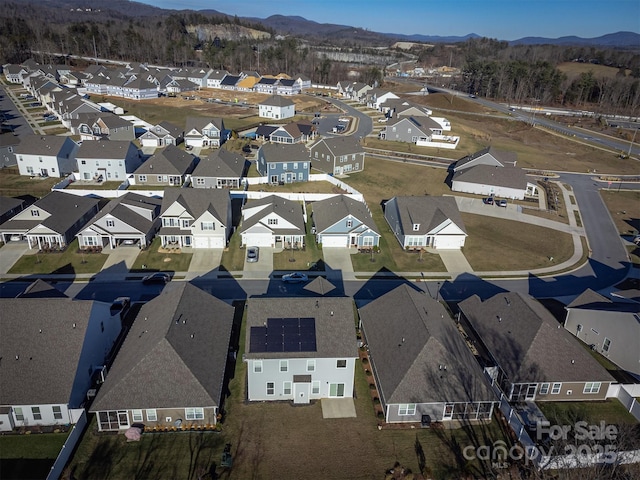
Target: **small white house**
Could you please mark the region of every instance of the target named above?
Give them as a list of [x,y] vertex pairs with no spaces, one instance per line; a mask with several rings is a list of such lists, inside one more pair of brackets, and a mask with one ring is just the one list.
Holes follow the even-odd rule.
[[28,134],[23,137],[20,143],[13,148],[20,175],[44,177],[63,177],[76,170],[76,153],[78,146],[70,137],[62,136]]
[[248,299],[247,305],[246,352],[243,358],[247,363],[247,397],[249,401],[288,401],[297,404],[307,404],[314,400],[325,398],[353,398],[355,364],[358,356],[352,299],[347,297],[291,298],[254,298]]
[[127,177],[127,173],[133,173],[142,163],[142,157],[139,151],[133,142],[127,141],[110,140],[108,141],[86,141],[79,147],[77,154],[77,159],[79,176],[81,180],[113,181],[124,181]]
[[259,104],[259,117],[279,120],[293,117],[295,114],[295,103],[290,99],[277,95],[273,95]]

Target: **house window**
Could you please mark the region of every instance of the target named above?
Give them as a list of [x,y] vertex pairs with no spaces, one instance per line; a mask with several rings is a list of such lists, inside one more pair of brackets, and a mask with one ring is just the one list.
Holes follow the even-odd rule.
[[111,220],[106,220],[106,226],[109,227],[115,227],[115,221],[110,219]]
[[320,394],[320,382],[318,381],[313,381],[312,384],[312,388],[311,392],[313,395],[317,395]]
[[420,224],[414,223],[412,228],[414,232],[415,231],[419,231],[420,228]]
[[276,218],[269,218],[268,221],[268,225],[277,225],[278,223],[278,219]]
[[611,340],[606,337],[605,337],[603,342],[602,351],[606,353],[609,352],[611,341]]
[[34,170],[32,166],[27,166],[26,168],[27,172],[29,175],[33,175],[34,174]]
[[42,157],[39,157],[39,162],[42,163],[43,163],[43,161]]
[[136,409],[132,410],[132,421],[135,422],[142,422],[143,420],[143,414],[141,409]]
[[561,383],[554,383],[551,390],[551,394],[559,394],[561,389]]
[[542,395],[547,395],[549,391],[550,384],[548,383],[542,383],[540,387],[539,393]]
[[338,359],[337,362],[336,367],[339,368],[346,368],[347,364],[347,360],[345,359]]
[[14,412],[16,420],[17,421],[21,422],[24,421],[24,416],[23,411],[21,407],[16,407],[15,409],[14,407]]
[[52,406],[52,410],[53,416],[55,420],[60,420],[62,419],[62,415],[61,408],[60,406]]
[[299,173],[298,176],[298,180],[300,180],[300,181],[304,179],[303,173]]
[[362,245],[366,247],[374,246],[373,245],[373,237],[371,236],[365,236],[367,237],[362,237]]
[[293,167],[294,169],[298,169],[298,164],[296,161],[294,164],[293,162]]
[[83,237],[85,246],[97,246],[97,237],[90,236],[88,237]]
[[[182,227],[183,229],[191,227],[190,226],[190,220],[186,219],[183,219],[182,222]],[[177,222],[176,225],[177,227]]]
[[330,384],[329,391],[329,397],[344,397],[344,387],[345,387],[344,383],[332,383],[334,384]]
[[266,394],[269,395],[274,395],[275,391],[275,383],[273,382],[267,382],[266,385]]
[[262,361],[254,361],[253,364],[253,369],[254,373],[262,373],[263,369],[263,366]]
[[347,228],[351,228],[353,224],[353,223],[352,219],[348,219],[347,221],[346,219],[346,226]]
[[400,404],[398,410],[398,415],[402,416],[406,416],[415,415],[416,409],[416,404]]
[[303,163],[303,169],[307,169],[307,163]]
[[32,209],[31,212],[31,216],[35,217],[39,217],[39,210],[37,209]]
[[147,182],[147,176],[145,175],[139,175],[139,181],[142,182]]
[[599,391],[601,386],[601,382],[587,382],[584,387],[583,392],[583,393],[588,394],[597,394]]
[[205,231],[211,231],[215,230],[215,226],[214,222],[201,222],[201,230]]
[[146,411],[147,421],[157,421],[157,413],[156,409],[147,409]]
[[33,418],[35,420],[41,420],[42,418],[41,412],[40,411],[40,407],[31,407]]
[[306,371],[309,372],[314,372],[316,367],[316,363],[315,359],[309,359],[308,361],[307,359],[307,364]]
[[280,360],[279,367],[279,371],[282,372],[287,372],[288,370],[288,361],[286,360]]
[[[158,175],[157,178],[157,182],[159,182],[159,183],[163,181],[163,177],[162,175]],[[166,182],[166,179],[165,180]]]
[[291,395],[292,391],[292,383],[289,381],[285,381],[283,384],[283,395]]
[[186,420],[200,420],[204,419],[204,412],[203,408],[185,408],[185,414]]

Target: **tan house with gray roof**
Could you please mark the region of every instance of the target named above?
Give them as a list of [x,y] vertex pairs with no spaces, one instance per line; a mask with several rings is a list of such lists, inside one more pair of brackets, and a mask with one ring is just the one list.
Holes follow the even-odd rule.
[[478,351],[485,370],[509,401],[556,401],[605,400],[610,384],[616,382],[611,376],[587,351],[551,314],[543,305],[530,296],[514,292],[503,292],[483,301],[475,294],[458,304],[459,320]]

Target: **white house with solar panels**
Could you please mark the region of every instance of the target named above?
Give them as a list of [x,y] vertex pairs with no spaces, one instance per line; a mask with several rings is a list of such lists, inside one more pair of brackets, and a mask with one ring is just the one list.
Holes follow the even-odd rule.
[[307,404],[314,400],[325,398],[353,398],[355,364],[358,356],[353,303],[352,298],[342,297],[297,298],[249,298],[248,303],[246,338],[247,347],[243,359],[247,364],[248,387],[247,394],[249,401],[289,401],[295,404]]

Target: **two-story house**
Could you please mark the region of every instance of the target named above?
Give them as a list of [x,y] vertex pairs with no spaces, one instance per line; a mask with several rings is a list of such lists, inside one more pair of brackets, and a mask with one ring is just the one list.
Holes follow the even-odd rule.
[[149,158],[136,169],[134,173],[134,180],[136,185],[165,186],[182,186],[195,167],[197,158],[172,144],[165,147],[160,151],[156,153]]
[[390,141],[406,142],[415,144],[419,142],[430,142],[433,135],[442,135],[442,126],[428,117],[401,117],[388,120],[385,128],[381,133],[381,138]]
[[4,168],[18,165],[15,153],[15,149],[21,142],[20,136],[12,134],[14,132],[5,132],[0,129],[0,168]]
[[135,127],[130,121],[126,120],[119,116],[108,112],[89,112],[78,114],[77,118],[71,120],[72,133],[76,135],[80,135],[82,141],[87,140],[97,140],[106,139],[110,140],[131,141],[135,140]]
[[184,139],[185,145],[191,147],[200,147],[219,148],[226,139],[224,123],[222,118],[187,117]]
[[364,170],[365,153],[363,148],[357,140],[351,136],[343,136],[341,137],[330,137],[322,138],[309,147],[310,152],[311,166],[316,169],[320,170],[331,175],[341,175]]
[[355,363],[358,356],[354,325],[353,300],[347,297],[289,298],[254,298],[247,301],[246,352],[243,358],[247,363],[247,397],[249,401],[288,401],[297,404],[307,404],[311,401],[326,398],[353,398]]
[[256,165],[258,172],[263,176],[267,177],[269,182],[274,184],[283,183],[291,183],[308,181],[310,166],[310,159],[308,150],[301,144],[265,144],[259,149]]
[[244,206],[242,211],[241,240],[243,246],[257,246],[291,248],[296,249],[304,247],[305,233],[305,223],[301,203],[275,195],[270,195],[263,198],[249,201]]
[[133,142],[127,141],[100,140],[102,141],[84,141],[76,153],[79,174],[81,180],[112,181],[124,181],[129,173],[133,173],[142,163],[142,157],[140,152]]
[[23,137],[20,143],[13,148],[20,174],[30,176],[53,177],[63,177],[76,170],[76,152],[79,146],[69,137],[65,136],[43,135],[28,134]]
[[176,125],[167,121],[163,121],[158,124],[153,126],[140,136],[139,139],[143,147],[162,147],[170,145],[177,145],[183,141],[184,131]]
[[291,99],[278,95],[274,95],[259,103],[259,117],[264,118],[276,119],[279,120],[293,117],[295,114],[295,104]]
[[163,246],[203,248],[222,248],[226,246],[232,232],[231,202],[228,189],[211,189],[167,188],[164,194],[161,211],[161,227],[159,233]]

